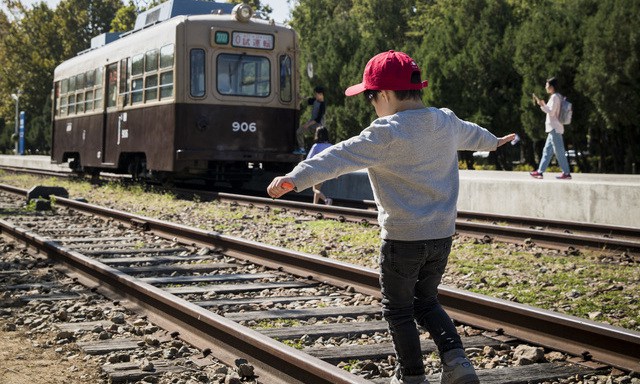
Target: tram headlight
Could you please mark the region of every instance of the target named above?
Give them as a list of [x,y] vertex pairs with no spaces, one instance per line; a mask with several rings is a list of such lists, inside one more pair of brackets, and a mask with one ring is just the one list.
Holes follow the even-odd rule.
[[247,4],[238,4],[233,8],[232,13],[236,19],[237,20],[241,22],[246,22],[252,17],[253,13],[253,11],[251,7]]

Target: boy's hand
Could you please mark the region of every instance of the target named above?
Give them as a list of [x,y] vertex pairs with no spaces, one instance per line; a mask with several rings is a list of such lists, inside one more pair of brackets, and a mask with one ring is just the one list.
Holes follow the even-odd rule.
[[273,198],[278,198],[287,193],[295,189],[295,185],[290,177],[283,176],[274,178],[270,184],[267,189],[268,194]]
[[497,147],[499,147],[505,144],[514,140],[516,136],[515,132],[500,138],[499,139]]

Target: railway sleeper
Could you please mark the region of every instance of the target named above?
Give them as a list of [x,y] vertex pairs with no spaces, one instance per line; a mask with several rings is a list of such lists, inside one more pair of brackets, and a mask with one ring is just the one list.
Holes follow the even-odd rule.
[[[501,369],[482,369],[476,370],[478,376],[481,383],[486,384],[519,384],[536,383],[546,381],[551,381],[556,382],[560,379],[564,379],[576,376],[580,376],[594,373],[592,369],[558,363],[543,363],[532,365],[507,367]],[[440,374],[434,375],[428,375],[427,378],[431,383],[440,383]],[[372,379],[373,384],[388,384],[389,378],[381,379]]]

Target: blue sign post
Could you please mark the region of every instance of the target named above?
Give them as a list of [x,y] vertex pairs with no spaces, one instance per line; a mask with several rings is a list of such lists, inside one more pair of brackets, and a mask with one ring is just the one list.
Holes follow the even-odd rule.
[[25,143],[25,113],[26,112],[22,111],[19,116],[19,128],[18,149],[18,155],[24,155]]

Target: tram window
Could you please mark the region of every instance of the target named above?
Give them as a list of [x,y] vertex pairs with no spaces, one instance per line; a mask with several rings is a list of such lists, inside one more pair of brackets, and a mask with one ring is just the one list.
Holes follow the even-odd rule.
[[68,114],[74,114],[75,112],[75,94],[72,94],[67,97],[68,103],[67,102],[68,108]]
[[129,85],[129,59],[122,59],[120,62],[120,74],[119,89],[120,97],[122,98],[122,102],[121,106],[127,105],[128,101]]
[[96,110],[101,110],[103,107],[103,100],[102,87],[97,87],[95,91],[94,108]]
[[155,49],[154,50],[148,51],[146,52],[145,57],[145,72],[154,71],[158,69],[159,50]]
[[85,75],[86,74],[82,73],[78,75],[76,75],[76,90],[83,90],[85,87]]
[[68,91],[71,92],[75,91],[76,89],[76,78],[75,76],[71,76],[69,79],[69,87]]
[[95,86],[94,103],[94,110],[98,111],[103,109],[103,67],[96,68],[95,77],[95,82],[96,88]]
[[95,86],[95,70],[90,70],[85,73],[86,83],[86,87],[91,87]]
[[85,92],[85,111],[88,112],[93,110],[93,90],[92,90]]
[[103,68],[101,67],[96,70],[96,79],[95,84],[100,87],[102,87],[103,75]]
[[265,97],[270,94],[270,86],[271,82],[270,73],[270,61],[265,57],[231,54],[220,54],[217,59],[217,89],[219,93],[242,96]]
[[69,88],[69,81],[68,79],[64,79],[60,82],[61,84],[61,94],[64,94],[68,92]]
[[60,110],[59,115],[62,116],[66,115],[67,113],[67,98],[65,97],[61,97],[59,106]]
[[58,81],[54,82],[54,94],[55,108],[54,113],[56,116],[59,115],[60,103],[60,83],[61,82]]
[[133,79],[131,82],[131,98],[132,104],[137,104],[142,102],[143,100],[143,93],[142,95],[143,87],[143,78],[141,77],[137,79]]
[[144,59],[144,55],[140,54],[140,55],[133,56],[132,60],[132,64],[131,75],[133,76],[142,75],[144,70],[144,66],[143,63]]
[[57,117],[60,113],[60,81],[56,81],[54,84],[54,92],[55,108],[54,113]]
[[161,100],[173,97],[173,71],[168,71],[170,72],[165,72],[160,75],[160,98]]
[[145,86],[146,84],[145,93],[145,102],[157,101],[158,97],[158,78],[157,74],[153,74],[145,77]]
[[204,97],[206,91],[205,84],[205,51],[202,49],[192,49],[190,53],[190,92],[191,96],[196,97]]
[[286,55],[282,55],[280,58],[280,69],[279,73],[280,81],[280,97],[282,101],[289,102],[292,100],[292,61],[290,56]]
[[107,108],[116,106],[117,88],[118,83],[117,70],[117,63],[113,63],[107,67],[107,86],[106,90],[107,96]]
[[160,68],[162,69],[172,67],[174,62],[174,46],[175,45],[171,44],[165,46],[160,49]]
[[77,113],[81,113],[84,112],[84,93],[81,92],[76,95],[76,111]]

